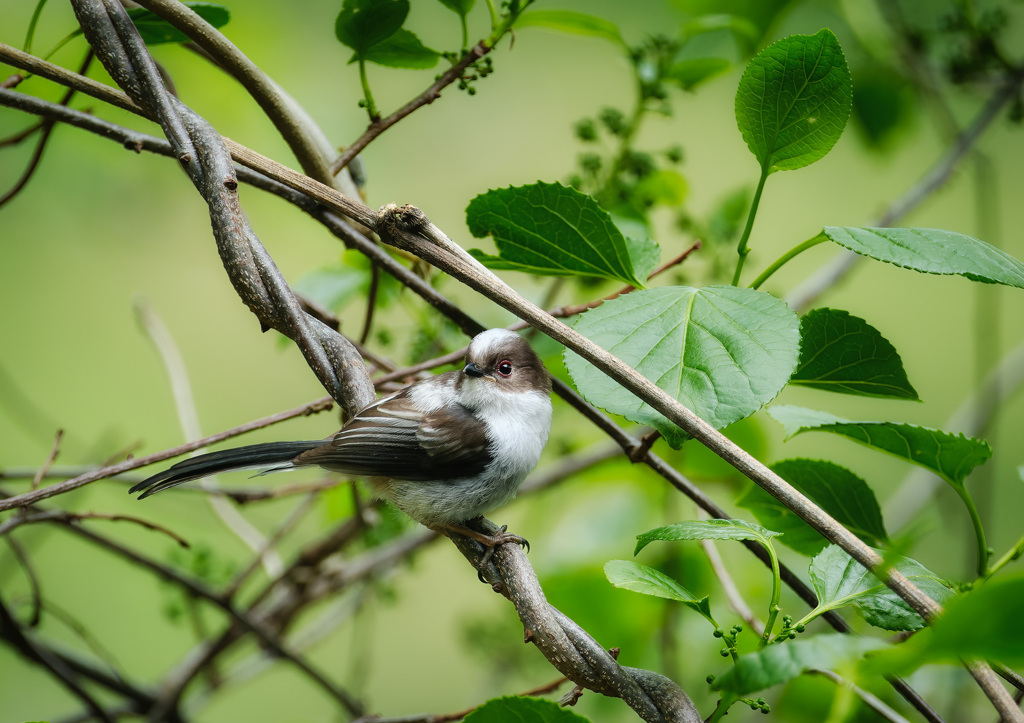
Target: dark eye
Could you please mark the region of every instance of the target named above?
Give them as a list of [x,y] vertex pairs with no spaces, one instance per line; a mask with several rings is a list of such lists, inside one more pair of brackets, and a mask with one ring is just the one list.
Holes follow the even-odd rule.
[[499,375],[503,377],[507,377],[510,376],[513,370],[513,365],[508,360],[501,361],[496,367],[496,370]]

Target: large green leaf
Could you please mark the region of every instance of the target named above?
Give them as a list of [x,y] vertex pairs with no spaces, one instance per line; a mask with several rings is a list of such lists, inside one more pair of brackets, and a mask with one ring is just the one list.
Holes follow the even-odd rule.
[[949,601],[943,614],[933,623],[931,636],[915,636],[908,650],[916,666],[934,660],[988,659],[1014,666],[1024,664],[1024,619],[1021,615],[1021,602],[1024,598],[1024,577],[1019,573],[1013,576],[989,581],[977,586],[970,593]]
[[[847,469],[827,461],[808,459],[793,459],[776,462],[771,469],[869,545],[879,545],[888,539],[876,497],[867,483]],[[751,510],[761,523],[784,534],[781,539],[784,544],[806,555],[815,555],[828,544],[827,540],[784,505],[759,487],[753,485],[736,503]]]
[[790,382],[834,392],[867,396],[917,400],[918,396],[908,379],[900,358],[894,347],[873,327],[865,321],[842,310],[822,308],[812,310],[801,318],[801,351],[798,366]]
[[[583,314],[574,324],[575,329],[636,369],[713,426],[720,428],[754,413],[779,393],[794,370],[798,355],[798,319],[785,303],[766,293],[732,286],[714,286],[701,289],[686,287],[667,287],[625,294]],[[588,401],[613,413],[658,428],[674,447],[686,440],[682,430],[578,356],[567,349],[564,362],[578,389]]]
[[[423,45],[415,34],[405,29],[399,29],[393,35],[369,48],[363,55],[364,60],[385,66],[399,68],[424,69],[434,67],[440,57],[440,53]],[[358,60],[358,56],[354,55],[352,61]]]
[[[128,14],[144,42],[148,45],[189,42],[190,38],[154,13],[148,10],[136,7],[128,9]],[[215,28],[219,28],[227,24],[230,19],[230,10],[223,5],[205,2],[184,2],[186,6]]]
[[363,57],[370,48],[388,39],[400,29],[409,11],[409,0],[345,0],[335,23],[335,34],[339,41],[353,50],[357,57]]
[[521,14],[516,21],[516,28],[537,27],[568,33],[602,38],[610,41],[623,48],[629,49],[617,26],[606,19],[578,12],[567,10],[534,10]]
[[708,520],[685,521],[657,528],[637,536],[637,543],[634,554],[638,553],[651,542],[658,541],[728,540],[755,540],[766,546],[771,544],[771,538],[782,534],[749,522],[737,519],[711,519]]
[[652,596],[674,600],[682,603],[713,622],[707,596],[699,598],[675,580],[654,568],[631,561],[623,560],[613,560],[605,563],[604,570],[607,578],[613,586]]
[[[810,567],[810,578],[819,600],[818,606],[804,619],[809,620],[831,610],[852,604],[870,625],[892,631],[905,631],[916,630],[924,626],[925,622],[905,601],[881,582],[878,578],[836,545],[830,545],[814,558]],[[916,586],[939,603],[943,603],[955,595],[950,584],[913,559],[897,556],[887,561],[891,566],[903,574]]]
[[735,102],[737,124],[746,143],[761,165],[765,174],[804,167],[824,157],[840,137],[849,117],[852,103],[852,82],[843,52],[834,34],[830,30],[824,29],[811,36],[795,35],[779,40],[758,53],[748,64],[739,84]]
[[869,447],[883,451],[930,470],[955,487],[962,488],[966,477],[975,467],[991,458],[992,450],[985,441],[909,424],[885,422],[856,422],[843,419],[827,413],[794,406],[780,405],[769,410],[769,414],[783,425],[788,438],[807,431],[825,431],[845,436]]
[[589,720],[552,701],[534,697],[518,696],[508,696],[490,700],[466,716],[464,723],[585,723]]
[[864,228],[827,226],[822,231],[832,241],[859,254],[916,271],[944,275],[959,275],[978,281],[1024,288],[1024,263],[995,247],[975,238],[947,230],[924,228]]
[[716,677],[712,685],[713,689],[728,692],[735,696],[743,696],[787,681],[811,669],[834,669],[857,660],[866,653],[886,647],[885,641],[862,636],[832,633],[767,646],[759,651],[742,655],[734,666],[723,674]]
[[642,289],[646,281],[633,266],[629,244],[608,214],[592,197],[557,183],[539,182],[533,185],[491,190],[474,198],[466,208],[468,230],[477,238],[492,235],[500,255],[499,259],[472,249],[472,254],[492,268],[516,269],[538,274],[594,276],[617,279]]

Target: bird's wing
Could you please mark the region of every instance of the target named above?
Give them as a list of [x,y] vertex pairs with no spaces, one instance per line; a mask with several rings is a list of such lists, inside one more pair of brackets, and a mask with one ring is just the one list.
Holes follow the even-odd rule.
[[458,479],[479,474],[492,459],[484,424],[475,418],[469,410],[455,402],[424,413],[405,390],[364,409],[325,444],[296,456],[295,465],[317,465],[345,474],[389,477],[394,479],[415,481]]

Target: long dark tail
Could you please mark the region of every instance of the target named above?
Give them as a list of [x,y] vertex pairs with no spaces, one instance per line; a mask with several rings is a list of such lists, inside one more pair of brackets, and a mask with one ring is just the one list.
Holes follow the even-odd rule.
[[278,469],[290,468],[292,460],[300,453],[324,444],[323,440],[315,441],[276,442],[253,445],[215,452],[188,459],[175,464],[166,470],[135,485],[129,490],[130,495],[140,491],[139,500],[179,484],[222,472],[250,468],[278,465]]

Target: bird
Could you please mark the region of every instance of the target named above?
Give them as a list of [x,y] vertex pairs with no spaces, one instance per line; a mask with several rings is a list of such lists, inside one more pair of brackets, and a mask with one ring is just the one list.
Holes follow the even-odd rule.
[[525,539],[501,529],[497,534],[484,534],[466,525],[511,500],[525,477],[535,468],[549,435],[552,415],[550,374],[528,342],[515,332],[500,328],[483,331],[471,340],[463,368],[421,380],[366,406],[327,440],[270,442],[214,452],[184,460],[130,488],[129,494],[139,493],[139,500],[180,484],[226,471],[262,468],[261,474],[315,465],[345,475],[367,477],[375,494],[390,501],[412,519],[441,533],[455,532],[475,539],[491,551],[507,541],[529,546]]

